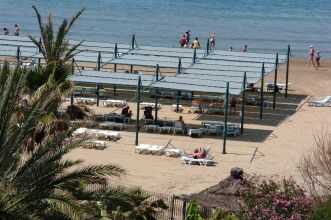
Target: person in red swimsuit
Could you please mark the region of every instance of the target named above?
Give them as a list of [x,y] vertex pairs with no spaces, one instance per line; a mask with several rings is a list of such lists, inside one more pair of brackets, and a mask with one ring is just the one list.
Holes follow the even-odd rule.
[[179,42],[181,46],[182,47],[186,47],[187,43],[187,41],[185,37],[185,35],[183,35]]

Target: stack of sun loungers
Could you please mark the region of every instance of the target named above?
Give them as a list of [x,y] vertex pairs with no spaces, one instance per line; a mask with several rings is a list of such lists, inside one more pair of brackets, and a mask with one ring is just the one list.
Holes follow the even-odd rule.
[[141,144],[135,147],[135,151],[136,153],[145,154],[162,155],[164,151],[165,147],[163,146],[157,145]]
[[86,141],[83,145],[83,148],[94,149],[101,150],[105,150],[103,149],[107,148],[107,143],[105,141],[95,140],[90,140]]
[[328,96],[326,97],[322,100],[316,100],[308,102],[309,106],[316,106],[323,107],[328,106],[331,102],[331,96]]
[[144,144],[140,144],[134,148],[136,153],[145,154],[159,155],[160,156],[164,154],[166,148],[170,145],[171,145],[171,140],[165,145],[167,146],[157,145]]
[[211,147],[209,145],[208,147],[204,147],[205,155],[207,155],[203,158],[198,158],[196,159],[188,155],[185,155],[181,157],[183,164],[194,165],[202,165],[206,166],[211,165],[215,165],[217,162],[213,160],[213,157],[209,155],[209,152]]

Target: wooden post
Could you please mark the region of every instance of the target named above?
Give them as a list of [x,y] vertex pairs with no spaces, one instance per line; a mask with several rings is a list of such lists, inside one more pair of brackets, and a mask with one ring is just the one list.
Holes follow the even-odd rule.
[[100,89],[99,84],[97,84],[96,87],[96,95],[97,103],[97,107],[99,107],[99,87]]
[[131,49],[134,49],[135,47],[135,36],[133,33],[131,45]]
[[196,63],[196,48],[194,48],[193,60],[192,63]]
[[73,59],[72,57],[72,67],[71,65],[72,69],[72,74],[74,74],[74,70],[75,66],[74,67],[75,61],[74,57]]

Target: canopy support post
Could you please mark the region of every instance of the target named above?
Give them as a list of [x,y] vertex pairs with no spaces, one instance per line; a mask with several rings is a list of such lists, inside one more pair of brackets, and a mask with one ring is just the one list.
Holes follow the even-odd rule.
[[286,82],[285,95],[286,100],[288,96],[288,82],[289,72],[289,68],[290,52],[290,45],[288,45],[287,55],[287,59],[286,74]]
[[181,57],[179,57],[179,60],[177,70],[177,74],[180,74],[181,72],[182,65],[181,62]]
[[96,95],[97,103],[97,107],[99,107],[99,84],[97,84],[96,87]]
[[100,71],[101,67],[101,52],[98,53],[97,66],[97,70]]
[[264,118],[263,117],[263,112],[264,98],[263,94],[264,82],[264,72],[265,70],[264,65],[264,61],[262,64],[261,79],[260,95],[260,100],[261,98],[260,105],[260,119]]
[[133,33],[131,44],[131,49],[135,49],[135,43],[136,39],[135,41],[135,36]]
[[177,97],[176,108],[176,112],[179,113],[179,102],[180,102],[179,98],[181,94],[181,91],[177,91]]
[[273,89],[274,87],[273,96],[273,109],[277,108],[276,107],[276,98],[277,92],[276,94],[276,89],[275,89],[277,85],[277,81],[278,65],[278,52],[276,55],[275,68],[275,69],[274,73],[275,71],[274,80],[274,84]]
[[196,48],[194,48],[193,59],[192,63],[195,64],[196,62]]
[[140,97],[141,81],[141,76],[139,76],[138,80],[137,91],[136,95],[138,96],[136,97],[137,107],[136,126],[135,131],[136,129],[135,140],[135,145],[138,146],[139,132],[140,128],[139,111],[140,101]]
[[[155,89],[155,115],[154,122],[155,126],[157,124],[158,110],[158,89]],[[156,83],[159,79],[159,66],[158,64],[156,66],[155,77]]]
[[229,91],[229,82],[227,82],[226,92],[225,97],[225,105],[224,118],[224,122],[223,139],[223,149],[222,153],[225,154],[226,154],[226,148],[227,132],[227,123],[228,111],[228,107]]
[[206,50],[206,55],[209,55],[210,49],[210,43],[209,39],[207,39]]
[[242,85],[243,89],[242,99],[241,118],[241,134],[245,133],[244,132],[244,121],[245,105],[246,85],[246,72],[244,72],[243,83],[243,87]]

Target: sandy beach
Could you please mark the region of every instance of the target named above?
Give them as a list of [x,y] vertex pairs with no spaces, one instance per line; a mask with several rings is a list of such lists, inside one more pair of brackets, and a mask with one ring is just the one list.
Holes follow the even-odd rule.
[[[264,120],[259,120],[258,115],[259,107],[247,107],[245,134],[238,137],[229,137],[227,143],[227,154],[222,154],[223,137],[211,136],[200,138],[192,138],[188,136],[147,133],[141,133],[139,137],[139,143],[165,145],[170,139],[176,148],[190,152],[197,148],[205,146],[212,146],[211,155],[215,156],[216,166],[207,166],[183,165],[179,158],[172,158],[165,156],[142,155],[134,152],[135,134],[133,130],[134,123],[126,130],[121,132],[122,138],[116,142],[108,142],[109,147],[102,151],[79,148],[70,153],[68,157],[76,159],[84,159],[86,164],[102,164],[111,163],[119,165],[126,170],[126,174],[119,178],[111,179],[110,183],[131,186],[139,186],[148,191],[170,194],[184,194],[197,192],[217,183],[228,175],[231,167],[242,167],[246,173],[265,175],[293,176],[300,182],[300,175],[297,169],[298,162],[303,154],[308,152],[314,141],[314,132],[320,133],[331,125],[331,107],[310,107],[306,104],[308,100],[322,98],[327,95],[331,95],[331,77],[331,61],[322,61],[323,66],[316,70],[310,66],[306,65],[307,60],[298,60],[292,59],[290,63],[290,72],[289,81],[292,85],[293,90],[289,92],[289,97],[286,101],[283,93],[277,98],[279,102],[274,111],[271,105],[264,109]],[[172,112],[170,106],[163,105],[158,114],[160,118],[177,119],[179,115],[183,116],[186,123],[199,126],[203,120],[223,120],[223,116],[189,114],[187,105],[182,113]],[[278,72],[278,83],[285,83],[285,66],[283,63]],[[94,112],[111,112],[114,108],[97,107],[93,105]],[[230,118],[230,122],[240,122],[239,114]],[[135,103],[128,103],[135,117],[136,110]],[[273,73],[266,77],[265,82],[273,82]],[[256,147],[258,147],[256,156],[251,160]],[[270,103],[272,99],[272,94],[266,96]],[[177,100],[172,100],[174,105]]]

